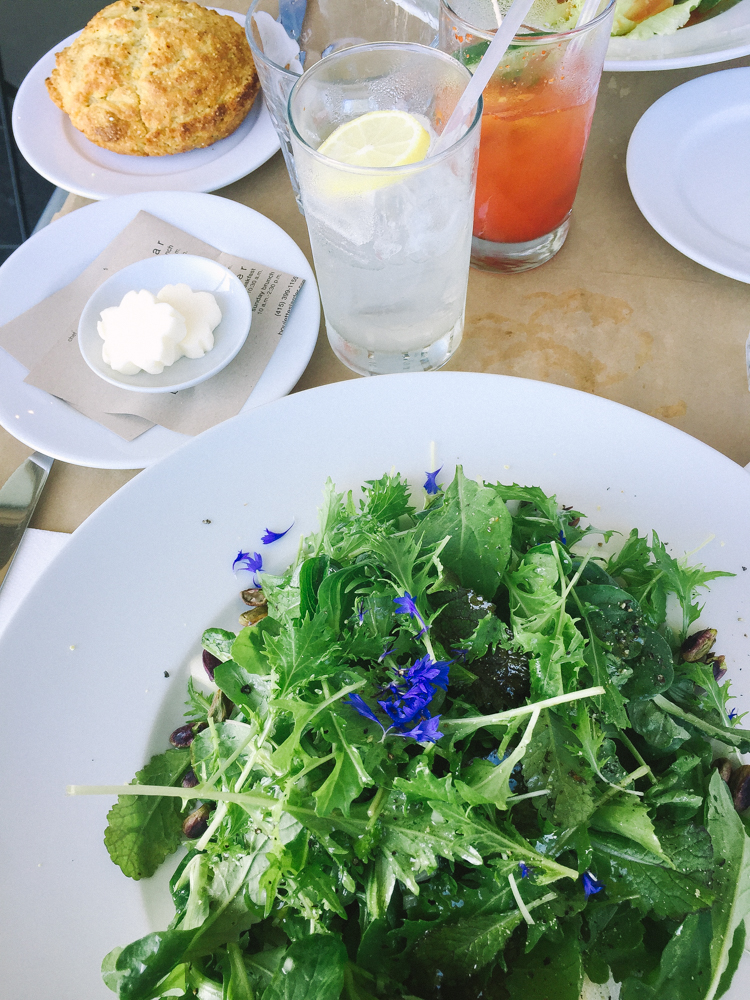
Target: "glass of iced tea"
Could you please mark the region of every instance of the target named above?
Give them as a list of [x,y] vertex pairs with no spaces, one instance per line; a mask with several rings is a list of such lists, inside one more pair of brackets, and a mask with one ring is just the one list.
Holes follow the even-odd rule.
[[[567,235],[614,13],[614,0],[601,0],[597,15],[580,27],[575,27],[583,3],[572,0],[537,0],[484,92],[484,98],[471,259],[476,268],[508,272],[530,269],[547,261],[561,248]],[[471,71],[483,55],[510,0],[441,0],[440,47],[453,55]]]

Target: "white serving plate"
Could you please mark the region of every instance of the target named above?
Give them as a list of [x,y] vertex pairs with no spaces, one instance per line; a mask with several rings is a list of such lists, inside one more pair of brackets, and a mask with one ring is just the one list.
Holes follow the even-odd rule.
[[[438,372],[347,381],[296,394],[210,430],[127,484],[88,519],[37,583],[0,638],[0,667],[7,708],[0,734],[3,775],[0,935],[4,993],[14,1000],[105,1000],[112,997],[99,978],[99,963],[109,950],[166,925],[171,915],[164,872],[139,884],[129,880],[111,863],[101,841],[111,798],[66,798],[65,785],[128,782],[182,720],[186,677],[198,657],[201,631],[212,624],[236,629],[243,575],[236,579],[230,567],[238,549],[256,547],[263,529],[283,530],[295,517],[295,529],[263,553],[268,569],[278,572],[295,556],[299,534],[313,530],[324,481],[330,475],[340,488],[354,487],[395,467],[421,489],[433,440],[444,483],[460,461],[469,475],[539,486],[587,513],[595,524],[624,531],[656,529],[674,554],[698,549],[701,562],[738,575],[714,581],[702,620],[719,630],[718,651],[726,654],[740,712],[750,706],[750,587],[743,566],[750,567],[750,478],[738,464],[669,425],[605,399],[550,384],[492,375]],[[746,955],[726,1000],[746,1000],[750,986],[750,963]]]
[[750,282],[750,66],[711,73],[682,84],[655,102],[640,119],[631,136],[626,159],[628,182],[638,207],[652,227],[677,250],[706,267],[743,282]]
[[[208,147],[183,153],[156,157],[130,156],[109,151],[94,144],[72,125],[68,117],[49,97],[45,82],[55,65],[55,53],[70,45],[81,32],[76,32],[63,40],[34,65],[22,82],[13,105],[12,127],[19,150],[31,166],[55,185],[88,198],[97,199],[151,190],[210,192],[234,182],[252,172],[268,160],[280,148],[279,140],[259,91],[246,118],[234,133]],[[231,16],[244,27],[245,17],[232,11],[212,7],[221,14]]]
[[[179,192],[148,192],[109,199],[78,209],[39,231],[14,252],[0,268],[0,324],[5,323],[75,279],[142,209],[224,251],[303,277],[306,281],[296,298],[278,346],[245,405],[246,410],[288,394],[303,373],[315,347],[320,321],[320,304],[314,275],[305,255],[278,225],[246,206],[211,194]],[[29,371],[0,347],[0,425],[29,446],[64,462],[96,468],[128,469],[149,466],[192,439],[188,436],[156,426],[129,442],[78,412],[65,402],[23,381]]]

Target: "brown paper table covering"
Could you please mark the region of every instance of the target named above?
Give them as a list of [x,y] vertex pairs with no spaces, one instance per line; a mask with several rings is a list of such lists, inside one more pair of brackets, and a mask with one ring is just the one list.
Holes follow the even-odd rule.
[[[750,57],[722,64],[667,72],[604,74],[569,238],[557,258],[539,269],[511,277],[470,271],[464,341],[447,367],[454,370],[493,372],[551,381],[607,397],[658,417],[702,440],[743,465],[750,461],[750,399],[745,363],[745,342],[750,330],[750,286],[716,274],[675,251],[643,219],[630,194],[625,171],[626,144],[638,119],[657,98],[690,78],[736,66],[750,66]],[[137,472],[84,469],[56,462],[31,525],[64,532],[74,530],[93,510]],[[254,208],[282,226],[312,261],[305,223],[296,206],[280,153],[255,172],[217,193]],[[294,391],[356,377],[334,357],[322,330],[310,364]],[[31,451],[0,429],[0,484]],[[71,195],[63,211],[74,210],[87,202]],[[222,7],[246,10],[244,0],[223,0]],[[711,488],[697,478],[697,488]]]

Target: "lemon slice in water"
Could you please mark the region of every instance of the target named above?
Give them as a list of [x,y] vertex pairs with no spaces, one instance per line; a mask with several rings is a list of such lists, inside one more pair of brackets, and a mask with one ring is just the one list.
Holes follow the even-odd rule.
[[337,127],[318,149],[319,153],[346,164],[363,167],[395,167],[419,162],[426,157],[431,141],[430,134],[415,117],[403,111],[384,110],[369,112]]

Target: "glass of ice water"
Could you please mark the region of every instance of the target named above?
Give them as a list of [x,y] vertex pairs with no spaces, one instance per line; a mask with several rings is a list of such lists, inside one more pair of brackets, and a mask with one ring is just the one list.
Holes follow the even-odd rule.
[[308,69],[324,56],[349,46],[376,41],[403,41],[428,45],[437,43],[439,0],[306,0],[253,0],[246,18],[246,33],[258,71],[265,102],[280,139],[282,150],[298,204],[302,210],[291,147],[287,117],[287,103],[292,87],[303,71]]
[[469,71],[452,57],[433,48],[413,44],[386,42],[347,48],[320,61],[301,77],[290,95],[288,111],[292,145],[329,338],[333,351],[346,366],[363,375],[438,369],[445,364],[457,348],[463,331],[481,114],[481,100],[461,137],[445,151],[402,167],[355,167],[319,153],[318,148],[337,127],[368,112],[398,110],[414,116],[434,138],[441,132],[470,78]]

